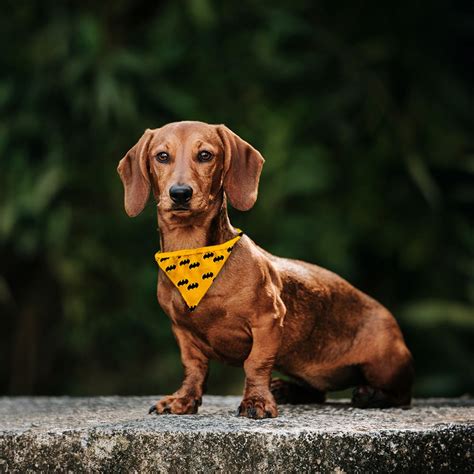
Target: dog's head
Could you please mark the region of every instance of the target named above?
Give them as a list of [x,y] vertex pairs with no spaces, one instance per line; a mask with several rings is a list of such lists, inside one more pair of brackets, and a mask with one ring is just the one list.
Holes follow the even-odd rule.
[[249,210],[254,204],[257,197],[259,179],[264,160],[259,152],[224,125],[211,125],[200,122],[178,122],[166,125],[158,129],[147,129],[139,140],[128,152],[118,165],[118,172],[123,183],[125,194],[125,208],[128,215],[134,217],[142,211],[152,190],[160,212],[183,218],[208,211],[225,192],[232,206],[240,210]]

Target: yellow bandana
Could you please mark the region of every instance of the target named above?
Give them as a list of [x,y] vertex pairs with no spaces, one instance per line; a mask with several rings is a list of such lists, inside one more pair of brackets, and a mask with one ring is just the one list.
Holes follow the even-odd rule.
[[156,252],[155,259],[159,266],[176,287],[182,296],[190,310],[193,311],[204,296],[223,267],[229,257],[235,243],[240,239],[243,233],[238,228],[239,234],[238,236],[222,244],[193,249],[188,249],[169,252]]

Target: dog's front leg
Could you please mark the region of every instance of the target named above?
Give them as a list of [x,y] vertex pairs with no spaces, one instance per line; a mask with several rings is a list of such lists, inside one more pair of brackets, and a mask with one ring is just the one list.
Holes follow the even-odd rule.
[[[244,364],[244,369],[246,377],[244,393],[243,399],[239,407],[238,412],[239,416],[244,416],[256,419],[276,417],[278,413],[277,405],[273,396],[270,390],[270,385],[271,375],[277,353],[280,345],[282,329],[276,320],[271,315],[261,318],[259,327],[252,328],[253,345],[250,353]],[[262,319],[265,321],[262,325]]]
[[200,351],[191,334],[187,331],[177,326],[173,326],[173,331],[177,340],[181,353],[181,358],[184,369],[184,379],[181,387],[174,393],[161,399],[155,404],[150,407],[149,413],[165,414],[167,413],[176,414],[196,414],[201,403],[208,371],[208,358]]

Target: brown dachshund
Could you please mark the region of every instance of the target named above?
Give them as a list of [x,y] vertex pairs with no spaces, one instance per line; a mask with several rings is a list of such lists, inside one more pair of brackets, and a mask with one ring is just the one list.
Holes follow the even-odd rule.
[[[195,310],[190,312],[178,290],[160,269],[158,276],[158,301],[172,321],[172,329],[180,348],[185,379],[177,392],[163,398],[151,407],[150,413],[196,414],[204,392],[210,359],[244,367],[246,377],[244,395],[237,413],[252,418],[277,417],[277,403],[322,403],[326,392],[355,386],[352,402],[357,407],[384,407],[409,405],[413,376],[412,359],[396,321],[387,309],[334,273],[309,263],[274,256],[259,247],[248,236],[242,235],[215,281]],[[158,129],[148,129],[119,163],[118,171],[124,186],[126,213],[133,218],[142,211],[152,191],[156,201],[161,248],[165,252],[221,244],[238,235],[238,231],[230,224],[226,207],[228,200],[233,207],[242,211],[249,210],[257,200],[258,183],[264,160],[259,152],[225,126],[186,121],[169,124]],[[270,380],[273,368],[285,374],[293,381]]]

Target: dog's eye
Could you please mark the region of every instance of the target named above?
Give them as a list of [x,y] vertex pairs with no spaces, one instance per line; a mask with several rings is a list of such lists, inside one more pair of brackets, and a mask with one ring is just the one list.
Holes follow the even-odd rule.
[[209,161],[211,160],[213,156],[211,152],[204,150],[203,150],[198,153],[198,157],[199,161],[204,162]]
[[165,152],[159,152],[156,156],[157,161],[158,161],[162,163],[167,163],[169,160],[169,154]]

